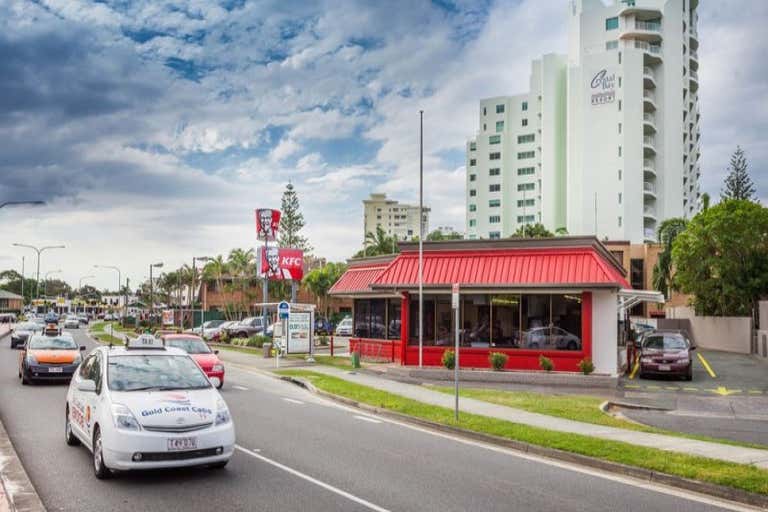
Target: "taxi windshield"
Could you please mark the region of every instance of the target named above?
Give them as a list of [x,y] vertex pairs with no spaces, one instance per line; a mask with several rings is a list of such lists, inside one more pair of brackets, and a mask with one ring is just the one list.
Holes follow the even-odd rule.
[[108,385],[110,390],[119,391],[179,390],[184,389],[203,389],[211,387],[210,383],[194,361],[187,355],[123,355],[110,357],[108,367]]
[[170,347],[178,348],[190,354],[207,354],[212,352],[206,343],[199,339],[193,338],[174,338],[166,340],[166,345]]
[[29,343],[28,348],[32,350],[77,350],[78,346],[74,342],[73,338],[66,336],[34,336]]

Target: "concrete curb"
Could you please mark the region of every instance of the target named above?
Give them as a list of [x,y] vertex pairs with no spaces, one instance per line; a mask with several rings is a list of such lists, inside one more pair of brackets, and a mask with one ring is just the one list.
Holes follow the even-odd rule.
[[[570,386],[574,387],[614,389],[618,387],[618,377],[614,376],[593,374],[589,375],[584,375],[580,373],[562,372],[527,371],[494,371],[482,369],[475,369],[471,370],[459,370],[459,378],[464,382],[510,383],[517,384]],[[455,371],[441,368],[397,368],[391,367],[386,369],[385,373],[394,376],[414,379],[441,380],[453,381]]]
[[304,379],[288,376],[271,375],[277,378],[296,384],[315,394],[358,409],[395,420],[409,423],[446,433],[457,435],[473,440],[488,443],[523,452],[572,463],[651,482],[679,488],[743,504],[759,507],[768,510],[768,496],[748,492],[716,484],[702,482],[681,477],[594,458],[557,449],[540,446],[481,433],[429,421],[362,403],[317,389],[312,383]]

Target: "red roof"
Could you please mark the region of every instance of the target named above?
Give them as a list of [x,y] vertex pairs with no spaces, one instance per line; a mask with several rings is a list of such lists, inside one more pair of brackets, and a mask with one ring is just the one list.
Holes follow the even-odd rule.
[[351,266],[331,288],[329,293],[342,295],[347,294],[353,294],[368,293],[372,292],[370,286],[387,267],[390,262],[388,261],[383,263],[379,262],[375,264]]
[[[480,287],[563,286],[631,288],[619,270],[589,246],[584,248],[514,249],[475,251],[425,251],[423,258],[423,285],[429,287],[447,287],[454,283],[467,287]],[[371,282],[373,288],[412,288],[418,286],[418,252],[401,253],[384,271],[379,271],[375,280]]]

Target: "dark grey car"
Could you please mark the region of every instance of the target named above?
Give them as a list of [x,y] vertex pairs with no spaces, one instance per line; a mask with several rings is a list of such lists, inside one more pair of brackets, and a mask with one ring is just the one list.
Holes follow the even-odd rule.
[[40,334],[43,330],[43,325],[35,322],[23,322],[16,325],[13,330],[11,336],[11,349],[16,348],[24,345],[32,334]]
[[262,334],[264,330],[263,325],[263,317],[248,317],[239,322],[225,328],[225,330],[229,337],[243,338],[247,338],[258,334]]

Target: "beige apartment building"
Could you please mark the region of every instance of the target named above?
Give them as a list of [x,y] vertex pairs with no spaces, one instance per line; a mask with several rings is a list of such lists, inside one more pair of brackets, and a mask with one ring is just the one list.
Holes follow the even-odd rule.
[[[419,236],[419,209],[418,205],[405,204],[393,199],[388,199],[384,193],[372,193],[369,198],[363,200],[364,214],[364,223],[363,242],[368,233],[376,233],[377,227],[381,227],[387,235],[394,236],[399,240],[407,241]],[[429,231],[429,218],[430,208],[423,207],[423,230],[426,235]]]

